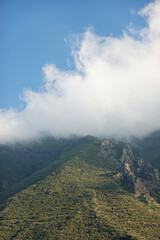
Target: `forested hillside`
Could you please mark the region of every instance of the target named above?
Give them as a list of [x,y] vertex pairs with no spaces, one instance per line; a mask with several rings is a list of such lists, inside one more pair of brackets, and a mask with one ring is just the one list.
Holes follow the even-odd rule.
[[[105,139],[101,139],[89,136],[82,138],[76,138],[68,140],[64,139],[48,139],[37,143],[33,143],[29,145],[1,146],[0,152],[1,160],[5,169],[2,180],[7,179],[7,191],[1,190],[1,210],[0,217],[1,221],[0,232],[0,239],[88,239],[160,239],[160,193],[158,188],[160,185],[159,173],[158,169],[159,163],[155,161],[153,156],[153,165],[151,154],[149,160],[144,154],[142,150],[148,140],[144,139],[144,144],[135,140],[131,147],[128,143],[112,141]],[[15,179],[17,168],[11,164],[15,161],[21,164],[18,169],[24,170],[20,177]],[[13,167],[7,170],[7,164]],[[32,163],[34,167],[26,165]],[[29,174],[25,173],[29,170]],[[13,168],[15,172],[12,173]]]

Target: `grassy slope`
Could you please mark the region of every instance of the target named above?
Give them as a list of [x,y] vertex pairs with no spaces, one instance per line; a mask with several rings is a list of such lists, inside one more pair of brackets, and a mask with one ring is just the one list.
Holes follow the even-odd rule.
[[63,154],[59,159],[63,164],[44,179],[18,193],[7,201],[2,207],[1,216],[0,239],[67,239],[120,239],[120,236],[124,236],[129,235],[136,238],[129,237],[125,239],[160,239],[160,207],[153,204],[148,204],[140,201],[120,187],[120,175],[115,171],[119,166],[115,153],[116,146],[106,155],[101,154],[99,151],[100,144],[98,140],[94,141],[86,141],[82,140],[78,145],[71,150]]

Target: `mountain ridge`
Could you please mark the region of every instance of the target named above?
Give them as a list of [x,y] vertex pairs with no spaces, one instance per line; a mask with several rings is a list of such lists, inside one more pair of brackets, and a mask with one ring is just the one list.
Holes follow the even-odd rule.
[[[26,182],[23,186],[6,197],[1,205],[1,216],[0,237],[3,239],[103,239],[160,239],[160,218],[159,193],[157,192],[159,181],[159,177],[154,170],[155,168],[139,155],[134,142],[134,147],[130,144],[122,142],[118,142],[107,139],[103,139],[87,136],[87,137],[71,140],[61,140],[62,147],[61,154],[46,166],[27,177]],[[29,178],[33,178],[31,182],[29,183]],[[21,181],[17,184],[23,183]]]

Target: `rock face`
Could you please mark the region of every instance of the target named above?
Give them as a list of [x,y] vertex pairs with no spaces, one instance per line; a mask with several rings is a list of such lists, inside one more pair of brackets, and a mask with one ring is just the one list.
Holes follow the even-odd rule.
[[155,180],[159,181],[160,180],[159,173],[158,169],[154,169],[154,176]]
[[117,168],[116,172],[118,172],[121,176],[122,185],[130,192],[134,194],[137,197],[141,198],[142,200],[150,202],[154,199],[160,202],[160,194],[156,192],[160,191],[160,181],[159,170],[155,168],[152,167],[151,163],[146,161],[140,156],[133,153],[131,146],[128,144],[123,142],[117,143],[111,141],[107,139],[106,139],[101,142],[99,156],[104,158],[108,160],[108,159],[115,164],[117,163]]
[[144,198],[148,201],[151,201],[152,199],[149,192],[146,187],[145,187],[140,179],[141,178],[136,178],[134,182],[134,190],[135,196],[139,197],[143,197]]
[[[134,156],[130,146],[127,144],[125,148],[124,147],[123,152],[120,160],[122,164],[121,166],[122,176],[122,181],[130,192],[134,193],[136,197],[140,197],[146,199],[147,201],[151,201],[152,199],[149,192],[145,186],[144,185],[141,179],[135,175],[134,166],[134,162],[135,164],[136,160]],[[137,171],[139,174],[144,166],[144,161],[145,160],[141,159],[139,160],[138,161],[138,167]]]
[[115,161],[116,157],[116,155],[115,144],[110,141],[111,140],[106,139],[102,141],[100,148],[99,156],[102,157],[107,158],[105,159],[110,159],[111,161]]
[[145,165],[145,163],[143,159],[141,158],[137,160],[137,173],[141,173]]
[[128,190],[134,193],[134,187],[135,177],[133,173],[133,162],[134,158],[133,154],[129,145],[127,145],[126,148],[123,149],[122,155],[120,160],[121,162],[122,179],[122,181],[126,186]]

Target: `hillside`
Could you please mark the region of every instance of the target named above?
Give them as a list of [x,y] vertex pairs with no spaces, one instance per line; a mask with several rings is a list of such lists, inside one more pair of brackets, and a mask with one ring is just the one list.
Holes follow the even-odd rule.
[[150,162],[151,165],[155,168],[159,169],[160,172],[160,131],[156,131],[152,133],[141,139],[137,139],[135,138],[132,143],[134,145],[132,146],[135,151],[135,153],[143,158],[146,162]]
[[12,185],[27,177],[37,171],[43,168],[53,161],[64,151],[68,149],[74,144],[75,140],[57,139],[52,138],[48,138],[38,142],[34,142],[23,144],[18,144],[14,145],[14,144],[8,146],[4,145],[0,145],[0,158],[1,174],[0,174],[2,178],[0,182],[0,191],[6,190]]
[[[155,162],[152,167],[151,158],[149,166],[147,158],[145,161],[134,143],[134,150],[126,143],[100,139],[88,136],[89,137],[71,140],[61,140],[61,144],[56,144],[56,140],[51,139],[44,143],[36,143],[37,150],[44,145],[46,150],[48,145],[53,152],[58,152],[58,154],[51,157],[49,161],[32,172],[27,177],[23,177],[14,184],[9,185],[14,174],[8,175],[8,196],[14,195],[5,201],[7,195],[2,200],[0,217],[1,221],[0,232],[0,239],[96,239],[160,239],[160,205],[158,204],[160,197],[156,186],[159,186],[159,177],[158,172],[155,167]],[[37,154],[37,163],[41,153]],[[3,190],[1,196],[7,194]],[[23,150],[21,154],[27,146],[23,146]],[[44,155],[42,158],[44,163]]]

